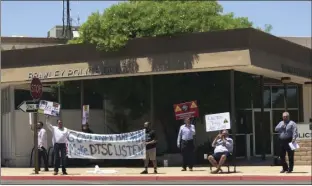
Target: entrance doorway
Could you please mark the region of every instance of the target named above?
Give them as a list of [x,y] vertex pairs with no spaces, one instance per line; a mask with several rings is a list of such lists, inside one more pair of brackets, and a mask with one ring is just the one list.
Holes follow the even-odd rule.
[[262,148],[264,143],[265,147],[265,153],[268,157],[273,155],[273,149],[272,132],[273,134],[272,127],[272,113],[271,109],[265,109],[263,114],[262,123],[262,132],[261,129],[261,110],[259,109],[254,109],[253,112],[253,154],[259,157],[262,153]]

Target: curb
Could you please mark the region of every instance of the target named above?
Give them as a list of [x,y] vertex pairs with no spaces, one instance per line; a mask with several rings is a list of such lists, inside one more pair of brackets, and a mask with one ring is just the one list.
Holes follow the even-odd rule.
[[179,180],[188,181],[193,181],[197,180],[202,181],[221,181],[225,180],[230,181],[310,181],[312,180],[310,176],[1,176],[1,180],[9,180],[13,181],[14,180],[62,180],[85,181],[175,181]]

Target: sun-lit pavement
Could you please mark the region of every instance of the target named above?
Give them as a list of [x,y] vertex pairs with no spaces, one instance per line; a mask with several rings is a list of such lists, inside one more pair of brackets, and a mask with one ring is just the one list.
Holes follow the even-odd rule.
[[[200,167],[194,168],[194,171],[181,172],[181,168],[173,167],[159,168],[159,174],[152,174],[153,169],[150,167],[150,174],[144,175],[139,175],[143,168],[101,168],[102,171],[109,172],[115,171],[115,173],[93,174],[95,173],[88,173],[94,171],[94,168],[68,168],[68,175],[65,176],[61,175],[54,176],[52,167],[49,172],[41,172],[37,175],[34,175],[33,168],[1,168],[1,184],[51,184],[51,180],[55,184],[135,184],[176,184],[180,185],[219,184],[285,184],[305,184],[309,185],[311,182],[311,166],[297,166],[292,174],[280,173],[280,167],[262,166],[242,166],[236,168],[237,173],[210,174],[210,169],[206,167]],[[225,167],[223,171],[228,171]],[[231,171],[233,171],[233,167],[231,167]]]
[[[68,176],[111,176],[117,176],[115,177],[124,176],[156,176],[160,177],[167,176],[179,176],[183,177],[188,176],[223,176],[221,177],[230,176],[311,176],[311,166],[296,166],[294,172],[290,174],[279,174],[281,167],[277,166],[243,166],[239,167],[236,167],[237,173],[221,174],[210,174],[210,169],[206,167],[200,167],[194,168],[193,172],[188,171],[184,172],[181,172],[181,168],[177,167],[168,167],[164,168],[159,166],[158,175],[152,174],[153,169],[151,168],[149,169],[151,173],[146,175],[140,175],[140,172],[144,169],[140,168],[114,168],[110,167],[104,168],[100,169],[106,171],[112,170],[116,170],[118,172],[114,173],[98,174],[88,173],[88,171],[93,171],[95,168],[68,168]],[[1,176],[53,176],[53,170],[51,167],[49,172],[40,172],[40,174],[36,175],[33,174],[33,168],[1,168]],[[227,168],[223,168],[224,172],[227,172]],[[231,167],[231,171],[233,171],[233,167]]]

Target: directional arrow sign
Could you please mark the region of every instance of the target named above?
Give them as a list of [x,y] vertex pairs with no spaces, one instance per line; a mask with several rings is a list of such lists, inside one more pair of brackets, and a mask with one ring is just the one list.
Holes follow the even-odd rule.
[[38,108],[38,104],[33,101],[23,101],[18,107],[21,111],[26,112],[37,112]]

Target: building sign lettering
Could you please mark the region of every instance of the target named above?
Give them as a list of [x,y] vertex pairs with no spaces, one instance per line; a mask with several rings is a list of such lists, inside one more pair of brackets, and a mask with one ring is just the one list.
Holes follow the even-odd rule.
[[298,76],[311,78],[312,76],[312,70],[306,70],[294,67],[288,66],[289,65],[282,64],[281,66],[282,72]]
[[70,77],[89,76],[103,75],[116,74],[120,72],[119,68],[115,66],[116,67],[104,67],[99,65],[97,66],[91,66],[87,68],[68,69],[51,71],[41,72],[29,72],[28,77],[29,80],[33,78],[33,77],[37,77],[40,79],[60,78],[65,77]]

